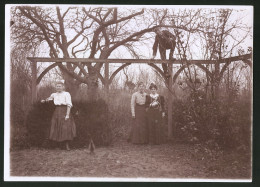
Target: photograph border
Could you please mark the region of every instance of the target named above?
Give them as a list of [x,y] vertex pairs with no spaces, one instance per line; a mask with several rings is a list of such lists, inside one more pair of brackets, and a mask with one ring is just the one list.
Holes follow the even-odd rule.
[[[8,176],[7,171],[10,175],[10,159],[8,155],[6,155],[6,153],[10,147],[10,136],[8,136],[8,134],[10,135],[10,125],[6,127],[6,123],[11,120],[10,119],[9,107],[10,101],[10,64],[5,63],[5,81],[4,108],[5,113],[4,114],[4,124],[5,122],[4,131],[4,145],[5,149],[4,154],[4,180],[7,181],[74,181],[74,182],[79,181],[100,181],[100,180],[99,176],[98,178],[82,177],[83,178],[90,178],[90,180],[84,180],[86,179],[81,180],[81,177],[55,177],[55,179],[52,177],[44,177],[44,180],[40,177],[16,177]],[[132,180],[132,178],[112,178],[116,180],[111,180],[111,178],[101,178],[105,180],[101,180],[103,181],[112,182],[130,182],[128,181],[134,182],[190,182],[244,182],[251,182],[251,180],[243,180],[237,179],[233,180],[219,179],[192,179],[189,181],[186,180],[188,179],[165,180],[165,178],[159,179],[161,178],[156,178],[156,180],[151,180],[151,178],[137,178],[137,180]],[[10,62],[10,57],[8,53],[10,54],[10,44],[9,46],[10,40],[9,42],[7,41],[10,36],[9,27],[5,27],[5,62]],[[5,21],[10,19],[10,15],[9,18],[7,14],[5,11]],[[42,5],[40,4],[27,4],[30,5]],[[32,180],[26,180],[30,178],[35,178]],[[79,3],[74,5],[79,5],[80,7]],[[253,132],[254,135],[255,130],[255,128]],[[93,5],[96,6],[100,6],[98,5]],[[11,178],[10,177],[13,179],[9,180]],[[70,4],[73,5],[75,4]],[[126,5],[121,5],[124,6]],[[60,180],[55,180],[58,179]]]

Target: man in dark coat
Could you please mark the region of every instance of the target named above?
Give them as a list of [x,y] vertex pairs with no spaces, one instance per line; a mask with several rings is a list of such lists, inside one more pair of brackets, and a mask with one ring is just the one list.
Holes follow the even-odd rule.
[[[166,50],[169,49],[170,49],[169,60],[174,60],[173,55],[174,49],[175,51],[176,43],[176,38],[173,34],[166,30],[160,31],[157,27],[155,30],[156,35],[155,40],[153,47],[153,58],[155,58],[157,51],[158,46],[159,46],[159,50],[160,54],[162,60],[166,60]],[[162,66],[164,73],[168,76],[167,64],[162,64]]]

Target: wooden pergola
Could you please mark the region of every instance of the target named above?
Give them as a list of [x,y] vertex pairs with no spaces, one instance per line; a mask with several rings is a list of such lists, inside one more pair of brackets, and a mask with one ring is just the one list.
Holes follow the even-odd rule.
[[[37,86],[45,74],[50,70],[55,67],[64,62],[69,63],[73,63],[75,64],[80,62],[83,63],[104,63],[105,65],[104,76],[101,75],[99,71],[95,71],[103,84],[107,94],[109,91],[109,86],[116,75],[120,71],[131,64],[138,64],[143,63],[147,64],[153,68],[164,78],[165,84],[167,84],[168,90],[168,114],[172,114],[172,105],[173,101],[172,97],[173,85],[177,79],[178,76],[184,69],[193,64],[199,67],[208,74],[212,73],[202,64],[214,64],[218,63],[221,64],[225,63],[220,73],[224,73],[229,64],[234,61],[242,61],[247,64],[252,68],[252,63],[251,59],[253,54],[245,54],[247,55],[242,55],[228,58],[224,58],[219,60],[186,60],[185,63],[180,60],[169,61],[171,60],[144,59],[98,59],[76,58],[48,58],[30,57],[26,58],[33,63],[31,63],[32,73],[32,102],[35,102],[37,99]],[[37,77],[37,62],[41,63],[48,62],[55,62],[49,66]],[[168,115],[168,138],[171,139],[173,135],[173,128],[172,121],[172,115]],[[109,78],[109,63],[124,63],[120,67],[115,70]],[[167,78],[161,68],[157,64],[161,64],[167,62],[169,70],[170,78]],[[180,64],[182,65],[178,71],[174,75],[172,71],[173,64]]]

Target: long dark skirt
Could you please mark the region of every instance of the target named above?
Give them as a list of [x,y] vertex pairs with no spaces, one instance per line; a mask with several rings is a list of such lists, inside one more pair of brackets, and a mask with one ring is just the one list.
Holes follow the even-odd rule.
[[148,131],[149,143],[154,144],[161,144],[163,140],[163,135],[162,122],[162,113],[158,110],[160,109],[154,109],[150,108],[147,113],[148,127]]
[[143,144],[148,143],[148,131],[147,127],[146,112],[145,107],[143,106],[136,105],[135,110],[135,118],[133,121],[133,125],[132,127],[130,137],[131,135],[131,142],[135,144]]
[[49,139],[52,140],[60,142],[67,140],[73,140],[74,137],[76,137],[76,127],[72,116],[70,113],[70,118],[66,120],[65,119],[66,114],[67,110],[67,106],[63,105],[64,106],[56,106],[55,110],[52,117],[50,130]]

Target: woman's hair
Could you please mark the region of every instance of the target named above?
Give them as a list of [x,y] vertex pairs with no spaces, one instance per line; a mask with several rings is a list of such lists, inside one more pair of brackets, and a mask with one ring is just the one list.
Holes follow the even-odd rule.
[[149,87],[150,90],[154,88],[157,90],[158,89],[156,85],[153,83],[151,83]]
[[64,85],[64,80],[59,80],[61,81],[56,81],[55,84],[56,85],[60,84],[64,86],[65,84]]
[[139,88],[142,84],[144,87],[144,83],[142,82],[138,82],[137,85]]

